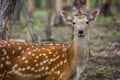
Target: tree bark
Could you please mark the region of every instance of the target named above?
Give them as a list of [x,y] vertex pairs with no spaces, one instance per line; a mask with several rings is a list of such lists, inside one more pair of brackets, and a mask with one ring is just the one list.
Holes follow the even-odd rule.
[[41,0],[36,0],[34,1],[35,3],[35,8],[37,8],[37,9],[41,8]]
[[89,10],[90,8],[90,0],[86,0],[86,9]]
[[20,4],[20,0],[17,0],[14,13],[14,23],[18,22],[20,20],[20,16],[21,8],[19,2]]
[[10,36],[10,31],[12,23],[12,20],[13,16],[16,3],[17,0],[0,0],[0,40],[9,40]]
[[28,9],[30,16],[34,17],[33,16],[33,13],[35,9],[34,0],[29,0],[29,9]]
[[99,0],[95,0],[95,7],[98,7]]
[[46,32],[46,36],[48,40],[51,40],[51,34],[52,36],[51,31],[51,23],[52,11],[52,2],[50,0],[46,0],[46,4],[47,12],[47,21]]
[[28,27],[30,34],[31,37],[33,42],[35,43],[39,43],[39,39],[37,35],[34,30],[32,22],[27,9],[26,8],[26,7],[23,0],[20,0],[20,5],[22,9],[23,14],[26,20],[26,22],[28,25]]
[[119,13],[120,11],[120,1],[118,0],[116,3],[116,6]]
[[63,0],[56,0],[56,12],[57,14],[54,19],[54,24],[55,26],[63,24],[63,22],[62,18],[60,14],[61,9],[62,10],[64,3],[63,5]]
[[102,15],[105,16],[111,16],[112,14],[111,10],[110,9],[110,1],[108,0],[103,0],[103,5],[101,11]]

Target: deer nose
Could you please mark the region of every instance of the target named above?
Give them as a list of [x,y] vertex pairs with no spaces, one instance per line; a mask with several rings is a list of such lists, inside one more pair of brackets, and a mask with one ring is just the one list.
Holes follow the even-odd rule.
[[78,30],[78,34],[83,34],[85,32],[82,30]]

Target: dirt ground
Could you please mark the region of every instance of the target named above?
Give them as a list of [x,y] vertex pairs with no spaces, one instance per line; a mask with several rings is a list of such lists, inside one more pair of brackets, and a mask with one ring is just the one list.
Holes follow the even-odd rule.
[[[120,37],[116,36],[114,35],[116,34],[112,33],[112,30],[115,29],[119,30],[118,29],[120,26],[115,24],[113,29],[113,26],[109,25],[102,27],[104,26],[100,25],[99,26],[96,23],[96,25],[94,25],[94,27],[89,27],[91,28],[89,29],[90,35],[90,41],[91,55],[90,59],[88,63],[87,68],[83,74],[82,73],[82,77],[81,80],[120,80]],[[97,26],[96,28],[95,26],[96,26],[97,25]]]

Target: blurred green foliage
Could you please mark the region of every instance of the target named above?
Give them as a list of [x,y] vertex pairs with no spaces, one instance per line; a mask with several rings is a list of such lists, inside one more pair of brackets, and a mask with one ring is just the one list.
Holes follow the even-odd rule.
[[111,4],[114,4],[118,2],[120,0],[110,0]]
[[91,8],[92,7],[99,6],[102,4],[102,0],[92,0],[90,3]]
[[45,10],[40,10],[42,11],[36,10],[33,15],[35,16],[33,17],[45,18],[45,17],[47,14]]
[[[92,7],[94,7],[101,6],[103,2],[102,1],[104,0],[91,0],[90,5]],[[115,4],[120,1],[120,0],[110,0],[110,4]]]
[[[42,9],[46,8],[46,0],[41,0],[40,7]],[[52,2],[52,6],[55,7],[55,0],[51,0]],[[35,0],[35,1],[36,1],[37,0]]]
[[45,8],[46,6],[46,0],[41,0],[41,8]]
[[34,15],[35,19],[33,23],[35,26],[35,30],[39,30],[38,27],[41,28],[39,27],[45,26],[46,20],[46,16],[47,14],[45,10],[39,10],[41,11],[37,10],[36,10],[33,15]]

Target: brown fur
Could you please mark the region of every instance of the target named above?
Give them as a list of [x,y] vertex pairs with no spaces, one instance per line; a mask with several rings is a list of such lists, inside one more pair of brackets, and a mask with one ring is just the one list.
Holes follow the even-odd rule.
[[[88,41],[87,26],[89,26],[85,23],[89,20],[87,20],[87,16],[81,15],[77,17],[74,17],[74,19],[66,14],[68,13],[63,12],[62,15],[62,16],[66,22],[71,23],[69,24],[77,23],[75,24],[74,25],[74,37],[71,44],[70,45],[66,44],[29,44],[22,42],[20,42],[0,41],[0,76],[2,80],[79,80],[81,72],[84,70],[89,57],[89,50]],[[100,11],[96,10],[92,12],[90,16],[93,18],[90,20],[94,20],[99,13],[98,12]],[[79,30],[85,31],[81,34],[80,32],[79,34]],[[93,16],[95,17],[92,17]]]
[[[6,62],[6,60],[0,60],[0,63],[3,63],[4,65],[4,67],[2,68],[0,68],[0,74],[4,74],[6,70],[7,75],[6,73],[4,80],[9,80],[13,79],[18,80],[39,80],[37,79],[44,80],[51,80],[54,76],[55,80],[67,80],[68,80],[71,75],[72,77],[72,73],[75,72],[75,67],[77,63],[76,64],[77,59],[77,55],[74,54],[74,40],[71,45],[65,44],[60,44],[56,45],[58,44],[48,45],[49,44],[43,45],[29,44],[22,42],[15,42],[11,41],[13,42],[5,41],[0,41],[0,54],[1,58],[4,57],[9,56],[9,60],[11,63],[12,64],[8,65],[4,62]],[[20,66],[20,68],[27,67],[29,65],[33,66],[34,68],[35,63],[32,61],[35,60],[35,57],[27,54],[30,52],[28,51],[33,52],[34,52],[35,56],[39,55],[41,53],[46,53],[44,54],[49,55],[47,59],[53,58],[53,55],[57,50],[58,52],[57,56],[58,55],[61,57],[50,65],[47,64],[47,63],[41,66],[39,64],[39,68],[41,68],[41,67],[46,65],[49,66],[49,69],[54,68],[56,64],[59,64],[61,60],[62,61],[66,59],[67,61],[67,62],[58,67],[52,74],[43,76],[44,77],[34,78],[34,75],[45,73],[45,71],[42,71],[38,73],[30,72],[29,70],[23,71],[21,71],[23,75],[26,74],[32,73],[33,75],[33,77],[21,77],[20,75],[13,73],[9,73],[9,71],[11,71],[13,66],[16,64],[18,64],[18,68],[16,68],[17,71]],[[64,74],[61,79],[60,78],[59,79],[60,75],[56,75],[55,73],[57,70],[61,71],[62,74],[64,71]],[[43,57],[39,57],[39,59],[37,60],[39,63],[45,60],[45,58]],[[27,61],[28,60],[30,61],[26,64],[23,62],[25,61],[21,59],[24,57],[26,57]],[[52,50],[51,51],[53,54],[50,55],[48,53],[47,49],[48,50]],[[4,55],[3,49],[6,50],[7,55]],[[12,54],[12,50],[15,50],[14,54]],[[18,46],[21,46],[21,49],[19,50]],[[39,49],[37,51],[33,51],[37,48]],[[65,57],[63,59],[62,55],[63,53]],[[63,51],[64,48],[66,48],[66,51]],[[53,51],[52,48],[53,47],[55,48]],[[42,48],[45,48],[45,50],[42,50]],[[28,49],[30,48],[30,50],[26,50]],[[31,47],[34,46],[34,48]],[[24,51],[24,53],[21,52]],[[20,57],[20,58],[18,57],[19,55]],[[36,69],[38,68],[37,66]],[[40,50],[42,51],[39,51]]]

